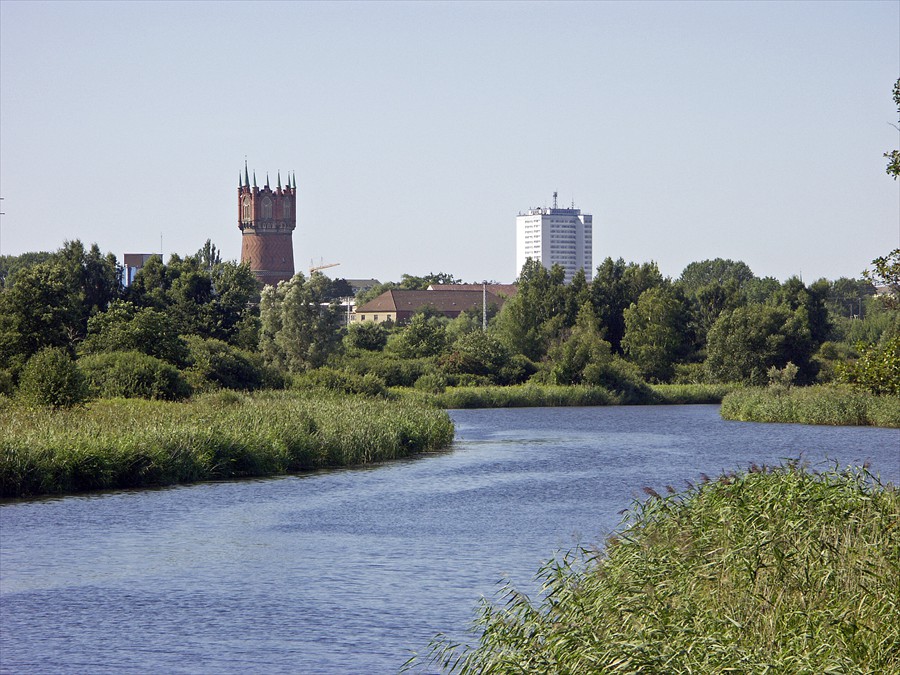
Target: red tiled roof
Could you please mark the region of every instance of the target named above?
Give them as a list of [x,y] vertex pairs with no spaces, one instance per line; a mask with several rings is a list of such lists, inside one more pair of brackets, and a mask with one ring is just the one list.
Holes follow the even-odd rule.
[[[362,306],[356,309],[356,313],[375,312],[414,312],[428,305],[440,312],[461,312],[469,309],[480,308],[482,304],[482,291],[480,286],[477,291],[473,290],[458,291],[436,290],[423,291],[389,290]],[[502,300],[489,291],[486,296],[488,304],[502,305]]]

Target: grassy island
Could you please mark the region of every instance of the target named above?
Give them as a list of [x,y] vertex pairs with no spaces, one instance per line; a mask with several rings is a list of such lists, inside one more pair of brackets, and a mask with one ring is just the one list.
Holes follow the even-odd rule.
[[[649,500],[635,505],[620,533],[608,539],[603,552],[585,551],[550,562],[541,572],[543,599],[535,602],[508,588],[501,604],[484,603],[476,626],[481,641],[469,651],[436,637],[429,661],[446,671],[465,673],[767,673],[899,673],[900,665],[900,494],[895,487],[882,485],[863,469],[819,474],[791,465],[772,469],[752,467],[750,471],[702,483],[683,493],[661,496],[648,487]],[[407,666],[414,670],[421,662],[415,660]]]
[[127,399],[99,400],[78,408],[56,410],[7,404],[0,412],[0,497],[6,498],[105,489],[150,486],[207,480],[270,475],[383,461],[448,446],[453,437],[453,425],[445,412],[411,403],[349,396],[333,396],[320,391],[314,393],[270,392],[252,395],[229,392],[200,396],[187,403]]

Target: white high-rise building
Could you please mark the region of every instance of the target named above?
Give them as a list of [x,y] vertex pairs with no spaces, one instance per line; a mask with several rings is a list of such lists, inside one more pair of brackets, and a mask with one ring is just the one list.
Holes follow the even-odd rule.
[[557,193],[553,192],[553,207],[549,208],[544,207],[534,208],[518,215],[516,221],[517,259],[517,277],[528,258],[535,259],[548,269],[555,264],[561,265],[565,270],[565,282],[569,283],[578,269],[584,269],[588,281],[592,280],[592,215],[582,213],[578,208],[557,208]]

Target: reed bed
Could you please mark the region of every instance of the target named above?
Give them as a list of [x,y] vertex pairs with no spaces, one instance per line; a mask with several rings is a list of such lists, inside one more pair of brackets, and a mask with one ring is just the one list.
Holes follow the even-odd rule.
[[477,408],[592,406],[620,405],[720,403],[725,395],[735,389],[735,385],[691,384],[681,385],[653,385],[641,390],[618,393],[599,386],[575,385],[542,385],[530,383],[521,385],[448,387],[440,393],[433,393],[394,388],[393,395],[446,409]]
[[269,392],[250,395],[224,392],[200,397],[188,403],[118,399],[97,401],[85,407],[58,411],[9,405],[0,409],[0,497],[17,497],[269,475],[384,461],[444,447],[452,442],[454,427],[445,412],[411,402],[396,402],[349,396],[332,396],[319,392]]
[[741,389],[728,394],[722,401],[721,414],[724,419],[742,421],[798,423],[823,425],[900,427],[900,396],[878,395],[850,387],[833,385],[820,385],[808,387],[777,388],[779,387]]
[[503,590],[500,603],[483,602],[474,631],[481,634],[477,646],[469,650],[438,636],[425,659],[412,658],[406,669],[469,673],[900,673],[900,494],[895,486],[882,485],[863,468],[817,474],[794,464],[771,469],[759,468],[693,486],[685,492],[663,496],[647,487],[648,500],[634,505],[619,533],[608,539],[604,552],[584,550],[552,560],[538,573],[543,585],[542,598],[535,602],[510,587]]
[[657,384],[650,386],[653,393],[654,403],[661,404],[720,404],[727,394],[737,389],[741,385],[725,384]]
[[614,405],[620,402],[615,394],[602,387],[577,385],[569,386],[524,384],[526,385],[501,386],[448,387],[443,393],[429,395],[435,406],[446,409],[473,408],[550,407],[575,406],[595,406]]

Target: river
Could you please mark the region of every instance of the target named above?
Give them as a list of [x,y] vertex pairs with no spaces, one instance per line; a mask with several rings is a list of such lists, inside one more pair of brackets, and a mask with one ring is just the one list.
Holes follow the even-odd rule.
[[727,470],[801,457],[818,467],[866,462],[887,481],[900,483],[900,430],[741,423],[720,420],[717,406],[557,408],[451,411],[458,435],[450,451],[379,466],[266,479],[11,502],[0,505],[0,673],[394,673],[438,631],[463,640],[480,597],[493,597],[503,578],[528,591],[538,566],[558,550],[598,542],[620,524],[621,512],[649,486],[659,490]]

